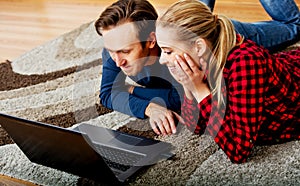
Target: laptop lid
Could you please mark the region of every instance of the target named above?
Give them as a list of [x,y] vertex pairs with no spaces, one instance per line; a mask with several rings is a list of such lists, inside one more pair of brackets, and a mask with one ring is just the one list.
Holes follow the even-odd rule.
[[[156,163],[158,160],[167,158],[173,155],[170,151],[172,146],[166,142],[159,143],[159,141],[135,136],[128,135],[112,130],[85,124],[79,125],[77,130],[73,130],[43,123],[24,119],[3,114],[0,113],[0,124],[8,133],[28,158],[33,162],[74,174],[83,177],[92,179],[104,183],[116,184],[124,181],[142,167]],[[143,159],[133,166],[129,163],[131,167],[127,170],[122,172],[117,172],[112,168],[108,167],[109,162],[114,163],[115,159],[111,159],[114,155],[102,153],[103,147],[109,147],[113,146],[115,150],[119,150],[115,154],[123,155],[121,151],[125,148],[132,153],[143,155]],[[157,152],[151,153],[155,148]],[[100,144],[101,149],[97,149]]]

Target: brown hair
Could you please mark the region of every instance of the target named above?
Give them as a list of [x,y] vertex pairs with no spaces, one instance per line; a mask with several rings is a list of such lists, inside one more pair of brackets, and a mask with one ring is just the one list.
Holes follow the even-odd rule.
[[210,61],[208,63],[208,81],[213,95],[217,95],[219,105],[225,101],[221,93],[223,75],[223,71],[226,61],[228,54],[236,44],[236,34],[234,27],[232,23],[227,17],[220,15],[213,15],[210,9],[203,3],[196,0],[182,0],[172,5],[163,15],[157,23],[157,27],[168,28],[172,28],[176,27],[176,33],[178,36],[179,41],[185,42],[189,41],[191,42],[195,41],[198,37],[202,38],[208,41],[212,44],[212,53]]
[[158,15],[155,9],[148,1],[144,0],[119,0],[108,7],[103,11],[99,18],[95,21],[94,25],[98,34],[102,36],[101,30],[106,29],[112,26],[116,26],[125,22],[133,22],[137,29],[138,38],[142,41],[146,41],[150,33],[155,31],[155,22],[158,17]]

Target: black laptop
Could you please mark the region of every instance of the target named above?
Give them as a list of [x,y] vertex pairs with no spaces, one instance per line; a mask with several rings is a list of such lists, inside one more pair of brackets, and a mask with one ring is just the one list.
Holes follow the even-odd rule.
[[86,178],[92,179],[101,183],[118,184],[125,182],[131,176],[135,174],[138,170],[152,165],[162,160],[172,157],[173,146],[169,143],[143,137],[131,135],[110,129],[104,128],[83,123],[72,129],[59,127],[52,125],[20,118],[0,113],[0,124],[8,133],[14,141],[24,153],[30,161],[70,173]]

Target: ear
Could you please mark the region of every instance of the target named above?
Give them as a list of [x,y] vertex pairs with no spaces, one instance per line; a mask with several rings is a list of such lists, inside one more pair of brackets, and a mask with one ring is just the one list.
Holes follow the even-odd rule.
[[202,57],[204,54],[207,48],[207,45],[204,39],[200,38],[198,38],[195,43],[195,49],[197,53],[198,57]]
[[149,47],[150,48],[154,48],[156,45],[156,41],[157,43],[155,32],[151,32],[149,35],[148,39]]

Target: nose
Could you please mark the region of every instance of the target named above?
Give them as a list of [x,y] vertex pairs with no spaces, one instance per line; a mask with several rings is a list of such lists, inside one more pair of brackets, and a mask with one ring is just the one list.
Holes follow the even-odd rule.
[[124,59],[123,59],[122,55],[121,55],[118,53],[113,53],[112,56],[113,59],[116,63],[117,67],[119,67],[124,65],[126,60]]
[[168,61],[165,57],[163,53],[162,53],[159,60],[160,64],[165,65],[169,62]]

